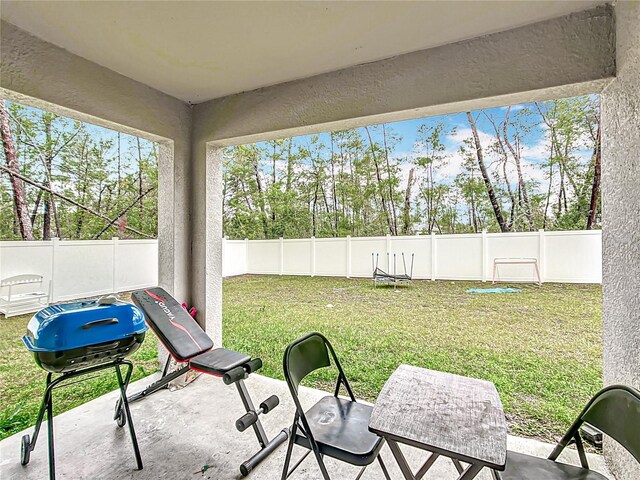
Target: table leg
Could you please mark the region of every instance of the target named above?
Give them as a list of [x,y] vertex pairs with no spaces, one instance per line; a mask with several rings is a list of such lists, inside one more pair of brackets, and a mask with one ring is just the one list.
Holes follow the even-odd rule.
[[484,465],[476,464],[469,464],[466,469],[462,472],[458,478],[458,480],[471,480],[475,478],[482,469]]
[[403,475],[406,480],[417,480],[410,468],[398,444],[394,440],[387,439],[387,442]]
[[418,471],[415,476],[417,480],[420,480],[427,472],[428,471],[439,456],[440,455],[436,453],[432,453],[429,457]]

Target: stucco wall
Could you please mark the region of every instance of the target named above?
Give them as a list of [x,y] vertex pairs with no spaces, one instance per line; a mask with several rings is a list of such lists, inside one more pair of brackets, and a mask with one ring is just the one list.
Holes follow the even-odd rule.
[[[617,77],[605,90],[602,97],[603,145],[603,330],[604,384],[624,383],[640,389],[640,146],[640,2],[624,2],[616,4]],[[640,467],[627,452],[607,442],[605,450],[611,471],[620,479],[640,478]]]
[[352,67],[330,73],[218,99],[196,105],[194,109],[194,138],[224,144],[235,144],[262,139],[309,133],[354,126],[463,111],[468,108],[488,107],[541,99],[556,98],[599,90],[603,85],[597,81],[612,77],[615,71],[612,11],[609,5],[482,37],[398,56],[385,60]]
[[191,107],[187,104],[41,40],[2,20],[0,24],[0,95],[27,104],[48,109],[81,120],[140,135],[160,142],[159,177],[159,236],[160,240],[159,265],[160,283],[181,298],[189,299],[190,252],[189,223],[189,181],[191,153]]

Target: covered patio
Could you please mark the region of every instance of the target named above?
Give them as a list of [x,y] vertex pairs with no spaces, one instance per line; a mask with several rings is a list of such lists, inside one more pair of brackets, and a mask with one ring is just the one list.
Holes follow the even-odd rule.
[[[117,393],[113,392],[56,417],[57,479],[85,478],[106,479],[156,479],[201,478],[227,480],[242,478],[237,466],[258,448],[252,436],[236,432],[232,423],[244,412],[233,387],[226,386],[222,381],[205,375],[183,389],[172,392],[165,390],[144,401],[132,405],[132,411],[145,467],[137,472],[127,430],[116,428],[112,416]],[[0,476],[4,479],[46,479],[48,471],[46,437],[40,440],[41,444],[33,453],[28,467],[22,467],[17,460],[21,435],[32,432],[28,429],[1,442],[2,458]],[[262,420],[268,435],[274,435],[291,422],[295,410],[286,383],[255,374],[247,382],[247,386],[256,397],[261,399],[275,393],[281,400],[281,405]],[[260,480],[280,479],[286,448],[281,447],[251,473],[249,478]],[[509,436],[508,448],[515,451],[545,458],[554,446],[535,440]],[[445,458],[439,458],[426,478],[457,478],[457,473],[452,463]],[[333,478],[355,478],[359,468],[329,459],[326,464]],[[310,458],[296,471],[294,479],[321,479],[317,464]],[[309,406],[327,393],[305,387],[301,392],[302,401]],[[424,461],[425,452],[406,448],[405,453],[410,464],[416,468]],[[608,471],[601,455],[588,453],[588,460],[593,469],[607,475]],[[401,472],[392,460],[392,453],[385,447],[382,452],[393,478],[402,478]],[[365,472],[363,479],[383,479],[379,465],[373,464]],[[579,466],[578,453],[571,450],[562,455],[562,461]],[[145,379],[130,385],[132,393],[141,389],[152,379]],[[490,480],[489,471],[484,471],[476,479]]]
[[[222,152],[227,146],[383,122],[599,92],[602,100],[604,384],[623,383],[640,389],[640,332],[638,328],[640,264],[640,167],[640,5],[636,2],[575,1],[571,2],[333,3],[145,2],[2,2],[0,94],[5,98],[159,141],[159,275],[161,287],[198,308],[198,321],[218,346],[222,346]],[[160,391],[154,398],[132,406],[146,469],[136,473],[127,436],[112,422],[113,393],[57,417],[59,478],[192,478],[205,464],[214,466],[203,475],[209,478],[237,478],[237,462],[255,446],[233,429],[237,399],[233,390],[215,379],[202,378],[179,392]],[[32,463],[25,469],[18,464],[19,434],[1,442],[2,478],[43,478],[47,469],[44,444],[33,453]],[[285,384],[253,375],[248,388],[277,391],[283,405],[264,420],[266,428],[278,430],[292,420],[292,404]],[[639,475],[637,463],[625,452],[605,443],[605,455],[611,473],[621,480]],[[278,478],[285,451],[281,448],[252,474],[252,478]],[[551,447],[531,440],[509,438],[511,449],[546,456]],[[319,478],[311,460],[304,465],[308,478]],[[382,478],[372,466],[364,478]],[[596,457],[591,465],[604,472],[602,460]],[[305,389],[308,401],[321,393]],[[436,468],[451,468],[445,461],[437,461]]]

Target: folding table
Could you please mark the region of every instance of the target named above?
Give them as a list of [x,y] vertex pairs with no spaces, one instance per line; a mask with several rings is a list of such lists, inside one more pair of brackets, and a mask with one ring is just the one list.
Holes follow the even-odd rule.
[[[490,382],[402,364],[389,378],[377,399],[370,419],[369,430],[385,438],[406,480],[417,480],[423,477],[439,456],[450,457],[458,471],[458,480],[471,480],[485,467],[500,471],[505,469],[507,449],[507,427],[502,405],[494,384]],[[423,465],[414,474],[398,444],[403,444],[431,452]]]

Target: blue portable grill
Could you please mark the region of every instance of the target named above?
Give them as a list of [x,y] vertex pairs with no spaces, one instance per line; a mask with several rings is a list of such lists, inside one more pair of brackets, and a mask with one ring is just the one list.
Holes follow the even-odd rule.
[[[30,452],[34,449],[45,411],[47,412],[49,452],[49,478],[55,480],[54,442],[53,435],[53,389],[67,380],[111,368],[115,370],[124,407],[117,410],[114,418],[120,428],[128,422],[138,469],[143,468],[126,395],[126,390],[134,367],[125,357],[135,352],[143,342],[147,328],[142,311],[134,305],[120,301],[111,295],[102,299],[49,306],[35,314],[27,325],[27,333],[22,339],[29,351],[33,353],[37,364],[48,372],[45,392],[32,438],[28,435],[22,436],[21,453],[21,465],[28,465],[30,458]],[[121,366],[127,366],[126,374],[121,371]],[[53,373],[63,374],[52,380]]]
[[143,342],[147,328],[142,311],[131,304],[119,301],[112,296],[96,300],[70,303],[50,306],[40,311],[32,317],[27,326],[27,334],[22,338],[26,346],[33,353],[39,366],[48,371],[60,373],[109,362],[133,354]]

